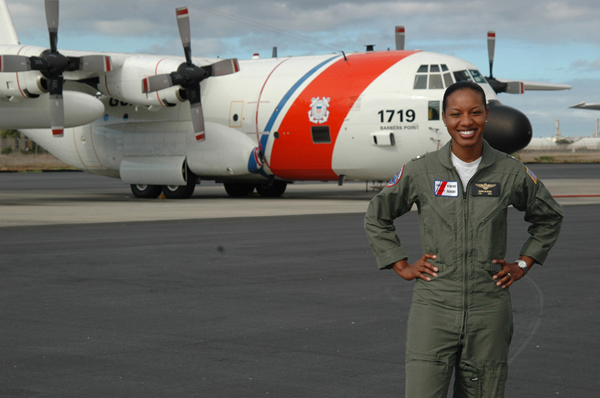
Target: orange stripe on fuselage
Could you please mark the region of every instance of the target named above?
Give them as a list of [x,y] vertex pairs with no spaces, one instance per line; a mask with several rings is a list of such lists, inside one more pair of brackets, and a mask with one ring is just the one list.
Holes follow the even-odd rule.
[[[384,51],[348,55],[348,61],[340,59],[318,75],[301,93],[287,112],[278,129],[279,138],[274,140],[272,151],[270,168],[275,175],[281,178],[295,180],[337,180],[338,176],[332,169],[332,160],[335,143],[343,123],[356,100],[369,85],[390,67],[406,57],[416,52],[413,51]],[[330,98],[328,109],[330,113],[327,122],[320,124],[313,124],[309,119],[312,98]],[[331,143],[312,143],[311,126],[329,126]]]

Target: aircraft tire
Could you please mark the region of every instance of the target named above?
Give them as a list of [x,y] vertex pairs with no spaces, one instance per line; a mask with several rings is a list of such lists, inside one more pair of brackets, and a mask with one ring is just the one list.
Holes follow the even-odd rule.
[[191,197],[195,189],[196,185],[196,177],[188,168],[187,177],[187,184],[180,186],[162,185],[162,191],[167,199],[187,199]]
[[162,191],[161,186],[155,185],[131,184],[130,187],[133,194],[136,198],[150,199],[154,199],[158,197]]
[[270,187],[265,184],[263,185],[256,185],[256,189],[258,193],[261,197],[269,197],[273,198],[282,196],[285,191],[287,187],[287,183],[282,181],[274,181]]
[[187,199],[191,197],[195,189],[195,183],[193,184],[188,183],[187,185],[183,186],[162,186],[162,191],[167,199]]
[[251,194],[254,190],[255,186],[251,184],[239,183],[224,183],[224,187],[228,195],[232,197],[246,197]]

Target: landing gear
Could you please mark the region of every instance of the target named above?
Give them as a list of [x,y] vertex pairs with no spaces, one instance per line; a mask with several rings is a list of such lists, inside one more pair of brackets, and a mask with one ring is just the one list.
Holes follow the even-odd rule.
[[246,197],[253,192],[255,187],[253,184],[239,183],[224,183],[224,187],[228,195],[232,197]]
[[282,196],[286,189],[288,183],[281,181],[273,181],[272,185],[268,187],[268,184],[260,185],[256,185],[256,190],[261,197],[278,197]]
[[168,185],[162,186],[162,191],[167,199],[187,199],[191,197],[195,189],[196,183],[195,176],[188,171],[188,180],[186,186],[176,186]]
[[153,185],[131,184],[130,187],[133,194],[136,198],[153,199],[157,198],[161,192],[161,186]]

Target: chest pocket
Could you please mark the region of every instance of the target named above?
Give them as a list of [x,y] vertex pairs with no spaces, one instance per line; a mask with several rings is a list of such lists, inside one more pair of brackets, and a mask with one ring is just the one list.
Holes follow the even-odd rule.
[[443,264],[452,265],[456,263],[456,252],[457,248],[456,241],[457,215],[461,201],[463,200],[462,195],[457,197],[451,196],[436,196],[434,190],[433,186],[421,187],[427,190],[420,196],[419,217],[421,230],[423,249],[426,253],[437,254],[436,264]]

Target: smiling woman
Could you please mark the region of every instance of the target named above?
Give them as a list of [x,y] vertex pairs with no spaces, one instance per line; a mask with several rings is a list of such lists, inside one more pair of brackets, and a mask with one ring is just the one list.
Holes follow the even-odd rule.
[[[535,263],[542,264],[558,237],[564,211],[533,173],[514,158],[491,147],[483,138],[488,112],[485,95],[479,84],[463,80],[446,89],[443,102],[443,118],[452,140],[438,151],[417,157],[403,167],[400,172],[370,203],[365,219],[365,230],[380,269],[392,269],[405,280],[417,280],[408,322],[406,361],[406,397],[446,397],[453,372],[455,377],[454,396],[503,397],[507,373],[509,347],[513,331],[511,300],[508,287],[522,278]],[[416,204],[419,210],[421,241],[424,255],[414,263],[409,263],[407,254],[395,232],[394,220],[409,211]],[[528,230],[531,236],[522,247],[519,259],[513,262],[504,261],[507,250],[507,209],[510,205],[525,213],[525,219],[532,224]]]

